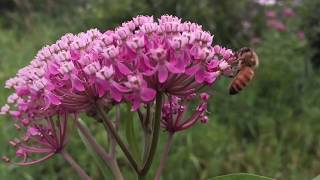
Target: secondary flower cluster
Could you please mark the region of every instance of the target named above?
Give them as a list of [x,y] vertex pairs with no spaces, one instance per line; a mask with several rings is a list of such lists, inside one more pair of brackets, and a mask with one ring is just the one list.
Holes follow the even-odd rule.
[[[189,22],[183,22],[177,17],[165,15],[156,21],[151,16],[138,16],[116,28],[102,33],[96,29],[92,29],[84,33],[64,35],[54,44],[43,47],[29,65],[19,70],[16,76],[6,81],[6,88],[12,88],[15,92],[8,97],[8,104],[2,107],[1,113],[10,115],[14,118],[17,125],[26,129],[26,137],[33,137],[35,143],[52,147],[50,151],[46,147],[41,150],[25,146],[17,149],[17,156],[26,158],[30,152],[45,152],[51,155],[53,149],[58,152],[65,144],[65,129],[63,125],[70,114],[76,114],[91,111],[96,108],[96,101],[104,102],[105,106],[123,102],[128,102],[132,104],[132,110],[135,111],[142,107],[141,104],[152,104],[157,93],[165,94],[178,104],[182,99],[197,95],[203,87],[213,85],[220,75],[228,75],[232,74],[231,67],[235,59],[231,50],[217,45],[212,45],[213,36],[202,29],[200,25]],[[193,125],[199,117],[203,121],[207,121],[205,114],[206,104],[204,100],[198,107],[194,116],[185,122]],[[172,111],[165,102],[164,106],[163,121],[168,130],[172,120]],[[179,118],[186,109],[180,104],[177,111]],[[184,129],[189,125],[185,123],[181,124],[177,122],[178,130]],[[12,144],[20,144],[16,141]],[[202,99],[206,96],[202,94]]]
[[265,13],[265,15],[267,19],[267,25],[272,28],[276,30],[281,32],[286,30],[287,29],[287,25],[282,21],[284,21],[283,19],[288,19],[286,18],[294,17],[295,15],[295,13],[292,8],[286,6],[282,8],[282,16],[282,20],[280,15],[278,15],[276,11],[270,10]]
[[[263,20],[267,29],[274,30],[279,31],[277,32],[295,33],[296,37],[301,41],[305,41],[305,35],[304,31],[300,28],[294,27],[298,25],[292,22],[293,19],[298,16],[295,10],[301,6],[301,1],[288,1],[288,2],[273,0],[253,0],[256,4],[256,8],[252,8],[252,11],[246,17],[242,22],[242,30],[244,34],[250,37],[251,44],[254,46],[262,42],[263,39],[257,34],[262,34],[257,31],[254,25],[254,21],[253,21],[258,14],[256,13],[264,12]],[[260,11],[256,11],[258,7],[261,8]]]
[[189,128],[193,125],[200,119],[201,123],[206,123],[208,122],[208,118],[205,114],[207,110],[207,100],[208,102],[210,96],[206,93],[201,93],[199,96],[201,101],[198,105],[195,110],[190,117],[186,118],[188,107],[191,103],[188,103],[191,101],[197,98],[195,93],[188,96],[183,99],[176,96],[169,97],[167,102],[163,104],[162,115],[162,125],[168,132],[173,133],[184,130]]

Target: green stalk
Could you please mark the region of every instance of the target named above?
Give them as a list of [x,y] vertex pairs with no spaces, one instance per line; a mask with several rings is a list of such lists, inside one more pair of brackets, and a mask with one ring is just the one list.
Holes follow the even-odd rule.
[[91,180],[91,179],[87,174],[80,166],[79,164],[75,162],[75,161],[70,155],[67,151],[63,150],[62,152],[61,150],[61,154],[63,157],[69,164],[78,174],[81,178],[83,180]]
[[103,124],[106,130],[110,132],[110,133],[118,144],[120,148],[129,161],[129,162],[133,168],[137,173],[139,173],[139,169],[136,161],[133,157],[131,153],[127,147],[121,139],[121,138],[118,134],[114,127],[114,126],[110,120],[107,117],[104,111],[103,106],[102,106],[98,104],[97,106],[97,110],[101,117],[103,122]]
[[116,180],[123,180],[122,174],[116,160],[116,156],[112,156],[105,151],[101,145],[97,143],[97,142],[93,136],[90,132],[88,128],[85,124],[81,119],[75,119],[75,124],[78,129],[78,134],[79,132],[80,137],[88,150],[96,161],[104,177],[104,178],[108,178],[108,175],[107,175],[104,167],[106,167],[101,164],[101,159],[103,160],[102,162],[106,164],[110,169]]
[[126,113],[127,118],[126,123],[126,131],[125,131],[128,144],[129,148],[131,151],[133,155],[138,162],[141,162],[140,152],[139,143],[137,143],[137,139],[138,139],[134,130],[134,123],[133,112],[130,111],[130,107],[128,105],[127,111],[127,115]]
[[155,180],[160,180],[162,172],[163,172],[167,158],[168,158],[170,147],[173,141],[173,137],[174,133],[169,133],[167,141],[164,147],[164,149],[161,157],[160,164],[158,168],[156,173]]
[[161,115],[162,107],[162,94],[159,92],[158,91],[156,98],[156,105],[155,116],[153,126],[153,130],[151,142],[150,150],[148,154],[145,162],[144,165],[139,174],[139,179],[144,179],[151,166],[156,151],[159,138],[160,126]]

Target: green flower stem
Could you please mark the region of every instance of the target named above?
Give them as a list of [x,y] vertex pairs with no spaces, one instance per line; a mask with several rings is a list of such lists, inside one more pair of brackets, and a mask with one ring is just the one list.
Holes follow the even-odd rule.
[[129,161],[129,162],[133,168],[137,173],[139,173],[139,169],[137,163],[133,157],[131,153],[128,149],[127,147],[121,139],[117,132],[112,123],[107,117],[104,111],[103,106],[102,106],[98,104],[97,109],[97,110],[100,115],[102,119],[103,124],[106,130],[110,132],[110,133],[118,144],[122,151]]
[[143,124],[141,124],[143,128],[144,132],[144,148],[143,157],[143,161],[144,163],[147,158],[150,147],[151,134],[152,132],[150,124],[151,114],[151,107],[150,102],[148,105],[147,103],[146,115],[144,117],[146,118],[143,120]]
[[173,141],[173,137],[174,133],[169,133],[167,141],[164,147],[164,149],[161,157],[160,164],[158,168],[156,173],[155,180],[160,180],[162,172],[164,168],[166,161],[167,160],[170,148]]
[[91,147],[99,157],[103,159],[103,161],[111,170],[116,180],[123,180],[122,174],[118,165],[117,160],[116,162],[116,157],[109,154],[103,149],[101,145],[99,145],[93,136],[87,128],[81,123],[79,119],[76,119],[75,122],[76,127],[79,129],[90,145]]
[[147,127],[149,126],[150,118],[150,112],[151,106],[149,102],[147,105],[146,114],[144,122],[144,126]]
[[153,124],[151,144],[150,146],[150,150],[148,154],[145,162],[144,165],[139,174],[139,179],[143,179],[149,170],[151,166],[156,151],[159,138],[160,126],[161,115],[162,107],[162,100],[163,98],[161,93],[159,92],[158,91],[156,98],[156,105],[155,116]]
[[67,151],[63,150],[62,152],[61,150],[61,154],[65,160],[69,163],[72,168],[78,173],[82,180],[91,180],[91,179],[86,173],[80,166],[80,165],[75,162],[75,161],[70,155]]
[[[115,130],[118,131],[120,123],[121,115],[120,109],[120,105],[117,105],[115,108],[116,111],[115,116],[116,114],[115,121]],[[114,139],[115,138],[111,138],[111,143],[110,152],[111,156],[115,157],[116,155],[116,147],[117,145]]]

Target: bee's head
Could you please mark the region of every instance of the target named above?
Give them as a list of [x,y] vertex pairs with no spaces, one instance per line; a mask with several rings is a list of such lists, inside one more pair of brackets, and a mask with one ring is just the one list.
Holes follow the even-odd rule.
[[241,48],[238,53],[239,60],[240,66],[245,66],[249,67],[254,68],[258,67],[259,63],[258,57],[254,50],[250,48],[244,47],[246,48]]

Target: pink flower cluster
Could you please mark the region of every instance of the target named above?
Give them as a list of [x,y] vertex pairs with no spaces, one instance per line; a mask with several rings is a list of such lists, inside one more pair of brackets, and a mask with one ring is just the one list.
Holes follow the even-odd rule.
[[265,13],[265,15],[267,19],[267,26],[276,30],[280,32],[287,30],[287,26],[284,21],[283,19],[284,19],[296,16],[295,15],[295,13],[292,8],[286,6],[282,8],[282,10],[281,15],[283,16],[278,15],[278,14],[276,11],[270,10]]
[[[266,25],[267,23],[267,26],[280,32],[288,31],[287,30],[291,27],[288,27],[288,25],[287,20],[296,16],[296,14],[294,10],[289,6],[283,6],[282,8],[281,6],[281,11],[280,13],[273,10],[266,11],[265,16],[267,20]],[[297,37],[300,41],[304,41],[305,39],[305,34],[303,30],[301,30],[297,29],[296,35]]]
[[[149,16],[138,16],[116,28],[102,33],[96,29],[92,29],[86,32],[77,34],[67,34],[63,36],[54,44],[43,47],[29,65],[19,70],[15,77],[8,80],[5,86],[14,90],[13,94],[8,97],[8,104],[2,107],[1,113],[10,115],[14,118],[17,125],[26,129],[26,138],[33,138],[33,142],[45,147],[36,149],[23,145],[17,151],[17,156],[26,158],[31,153],[45,153],[50,154],[59,150],[65,145],[65,123],[69,114],[76,114],[90,111],[96,108],[97,101],[110,105],[123,102],[128,102],[132,104],[132,110],[135,111],[141,108],[141,104],[153,103],[157,93],[167,94],[169,104],[175,104],[168,109],[168,105],[164,103],[163,122],[169,131],[172,126],[179,130],[187,128],[199,119],[204,122],[208,120],[204,114],[206,107],[205,100],[200,104],[195,114],[186,121],[182,121],[182,115],[187,108],[183,105],[184,100],[196,95],[204,87],[213,85],[220,75],[231,75],[231,65],[235,59],[231,50],[217,45],[212,45],[213,37],[209,32],[204,31],[200,25],[189,22],[183,22],[177,17],[165,15],[157,20]],[[21,140],[11,143],[15,145],[20,144]],[[176,118],[174,126],[172,118]]]

